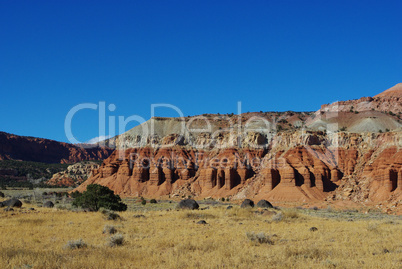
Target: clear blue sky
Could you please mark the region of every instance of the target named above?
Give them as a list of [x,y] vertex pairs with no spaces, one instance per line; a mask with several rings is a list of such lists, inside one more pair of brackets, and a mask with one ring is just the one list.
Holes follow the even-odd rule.
[[[116,110],[106,116],[125,116],[138,115],[147,119],[150,115],[150,106],[154,103],[169,103],[180,108],[186,116],[207,113],[236,113],[237,100],[243,102],[243,111],[316,111],[321,104],[374,95],[402,81],[402,1],[149,1],[21,1],[1,0],[0,5],[0,130],[16,134],[48,138],[61,141],[67,141],[64,131],[64,119],[71,108],[81,103],[97,103],[101,101],[116,105]],[[97,111],[92,110],[78,112],[73,119],[73,134],[82,142],[98,135]],[[158,116],[177,116],[171,110],[159,109]]]

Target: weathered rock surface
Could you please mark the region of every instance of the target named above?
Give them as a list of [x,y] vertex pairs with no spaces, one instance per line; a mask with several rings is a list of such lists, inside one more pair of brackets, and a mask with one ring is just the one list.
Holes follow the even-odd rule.
[[249,199],[246,199],[242,202],[241,207],[242,208],[252,208],[254,207],[254,203],[253,201]]
[[[97,169],[93,170],[92,176],[76,189],[83,192],[88,184],[96,183],[108,186],[121,196],[144,196],[153,197],[162,196],[181,197],[189,196],[201,198],[212,197],[231,197],[231,199],[265,199],[269,201],[312,202],[328,200],[347,200],[363,203],[373,203],[391,210],[401,207],[402,193],[402,134],[399,120],[402,104],[399,87],[376,97],[350,101],[331,106],[325,106],[314,114],[296,114],[291,112],[279,115],[281,123],[272,119],[275,115],[267,113],[250,113],[232,116],[228,120],[218,116],[209,117],[212,122],[211,132],[202,132],[186,131],[180,136],[180,119],[156,118],[108,141],[119,148]],[[203,127],[202,120],[191,117],[184,119],[183,125],[189,125],[186,130]],[[147,123],[154,126],[155,133],[151,136],[141,135],[141,130],[147,134],[152,129]],[[253,120],[258,116],[264,116],[264,120]],[[340,132],[342,126],[348,127]],[[253,130],[245,128],[251,126]]]
[[51,201],[46,201],[45,203],[44,201],[43,207],[48,208],[53,208],[54,207],[54,203]]
[[178,205],[178,208],[181,209],[188,209],[192,210],[199,209],[199,205],[195,200],[191,199],[184,199],[186,200],[181,200]]
[[98,163],[89,161],[84,161],[68,166],[65,171],[54,174],[51,179],[46,182],[48,185],[59,186],[77,186],[83,182],[92,175],[92,171],[99,168],[100,165]]
[[263,199],[261,200],[257,203],[257,207],[262,208],[273,208],[272,204],[266,200]]
[[22,206],[22,202],[18,199],[16,198],[12,198],[10,199],[9,199],[5,201],[3,201],[1,206],[14,207],[20,208]]

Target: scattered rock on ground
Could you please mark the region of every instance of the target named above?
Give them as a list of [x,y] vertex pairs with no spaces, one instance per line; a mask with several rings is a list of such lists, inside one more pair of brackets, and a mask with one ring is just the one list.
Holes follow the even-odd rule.
[[245,208],[252,207],[250,208],[254,207],[254,203],[253,201],[249,199],[246,199],[242,202],[241,207],[241,208]]
[[46,201],[43,205],[43,207],[48,208],[53,208],[54,207],[54,203],[51,201]]
[[208,223],[204,220],[201,220],[196,223],[197,224],[204,224],[204,225]]
[[257,204],[257,207],[264,208],[273,208],[273,206],[269,201],[262,199],[264,200],[260,200]]
[[195,200],[191,199],[187,199],[180,201],[178,205],[178,208],[181,209],[192,209],[190,210],[198,209],[199,207],[199,205]]
[[309,230],[313,232],[318,230],[319,229],[315,227],[311,227]]
[[21,208],[20,207],[22,206],[22,202],[19,200],[15,198],[12,198],[8,200],[2,202],[2,206],[15,207]]

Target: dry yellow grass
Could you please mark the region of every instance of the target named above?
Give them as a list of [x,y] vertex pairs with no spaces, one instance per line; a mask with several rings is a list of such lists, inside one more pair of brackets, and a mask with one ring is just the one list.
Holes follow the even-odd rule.
[[[106,221],[101,213],[76,212],[39,208],[35,211],[19,210],[0,213],[0,268],[336,268],[402,268],[402,226],[399,218],[392,221],[385,219],[348,221],[344,218],[324,218],[305,215],[301,212],[293,210],[284,210],[282,221],[274,222],[270,221],[273,216],[256,214],[248,210],[244,210],[235,206],[231,211],[222,206],[200,211],[159,211],[137,212],[129,211],[120,214],[124,220],[116,221]],[[110,247],[107,242],[111,235],[103,233],[105,225],[113,225],[124,238],[123,246]],[[255,232],[270,235],[275,244],[261,244],[250,241],[246,234]],[[87,244],[86,248],[72,250],[66,247],[67,241],[81,239]],[[200,219],[206,220],[207,225],[195,224]],[[309,231],[312,226],[319,228],[316,232]],[[142,213],[145,217],[133,217]]]

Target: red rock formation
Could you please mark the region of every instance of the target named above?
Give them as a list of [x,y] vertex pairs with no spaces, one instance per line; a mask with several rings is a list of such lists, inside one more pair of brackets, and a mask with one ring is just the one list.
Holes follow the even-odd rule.
[[[189,147],[176,145],[166,148],[154,149],[149,147],[130,149],[114,152],[102,165],[99,169],[94,170],[93,176],[78,188],[81,192],[89,184],[94,182],[106,185],[122,196],[147,196],[154,197],[160,195],[189,195],[201,197],[219,197],[226,196],[241,197],[241,193],[247,190],[248,196],[274,200],[299,201],[320,201],[331,195],[352,199],[358,195],[364,197],[363,190],[355,190],[345,187],[345,183],[352,183],[351,178],[368,178],[367,197],[373,201],[381,201],[398,196],[402,189],[402,152],[399,147],[400,133],[362,136],[358,134],[345,136],[339,133],[339,147],[328,147],[309,143],[310,139],[305,139],[297,146],[286,147],[289,140],[286,136],[296,134],[280,134],[284,137],[267,151],[235,148],[205,151],[198,151]],[[317,141],[327,141],[326,134],[316,132]]]
[[51,163],[74,163],[86,160],[102,160],[108,157],[114,149],[102,147],[89,147],[89,145],[75,145],[46,139],[30,137],[19,136],[2,132],[0,132],[0,160],[7,160],[11,159],[18,160]]
[[[325,116],[334,110],[339,117],[311,119],[310,126],[323,123],[332,124],[348,124],[360,131],[371,124],[374,113],[379,121],[386,120],[395,131],[385,133],[361,131],[356,133],[327,129],[323,131],[314,131],[316,127],[306,130],[299,130],[291,124],[301,121],[309,122],[301,116],[288,113],[280,115],[282,121],[280,126],[292,126],[286,131],[274,134],[271,130],[264,133],[253,131],[237,134],[234,127],[228,128],[219,116],[215,116],[214,125],[217,132],[213,134],[208,133],[192,134],[181,136],[174,133],[138,139],[137,129],[132,133],[134,141],[149,141],[146,145],[115,152],[106,160],[99,169],[93,172],[93,176],[78,188],[81,192],[89,184],[94,182],[106,185],[122,196],[148,196],[153,197],[162,195],[208,197],[230,197],[240,199],[253,197],[275,201],[289,201],[302,202],[331,200],[335,199],[362,202],[385,202],[397,206],[402,197],[402,150],[400,126],[396,113],[402,112],[399,86],[373,98],[369,97],[324,106],[314,115]],[[231,121],[264,115],[264,113],[249,113],[234,117]],[[159,123],[162,130],[162,121],[172,125],[176,124],[177,120],[163,119]],[[122,141],[116,138],[113,143],[125,145]],[[262,149],[256,146],[269,142]],[[157,142],[156,147],[150,147],[152,141]],[[379,112],[387,109],[393,113]],[[292,123],[286,123],[287,119],[292,119]],[[377,110],[371,114],[372,109]],[[219,131],[221,127],[225,130]]]

